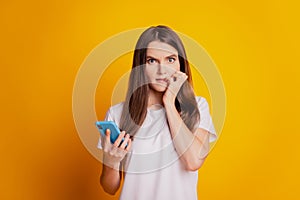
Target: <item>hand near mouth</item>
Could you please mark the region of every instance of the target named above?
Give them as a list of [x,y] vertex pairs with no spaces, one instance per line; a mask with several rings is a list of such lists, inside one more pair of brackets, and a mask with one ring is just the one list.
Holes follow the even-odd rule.
[[169,77],[168,77],[165,79],[168,85],[167,89],[164,94],[163,99],[164,104],[171,104],[171,105],[175,103],[175,100],[178,93],[180,89],[186,80],[187,80],[188,76],[184,73],[180,71],[177,71],[174,73]]

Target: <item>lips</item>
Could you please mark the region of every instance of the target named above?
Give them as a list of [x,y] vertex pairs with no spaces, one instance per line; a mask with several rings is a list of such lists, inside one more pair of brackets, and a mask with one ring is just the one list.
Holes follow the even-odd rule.
[[154,80],[156,80],[156,82],[164,84],[167,84],[167,79],[165,78],[159,78]]

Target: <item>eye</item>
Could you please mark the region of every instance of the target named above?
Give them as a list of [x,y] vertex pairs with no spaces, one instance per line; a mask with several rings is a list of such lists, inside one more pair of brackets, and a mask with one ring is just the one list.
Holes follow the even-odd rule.
[[175,58],[171,57],[169,58],[168,59],[169,64],[170,63],[174,63],[175,62]]
[[147,61],[148,64],[155,64],[156,62],[156,60],[152,58],[149,58]]

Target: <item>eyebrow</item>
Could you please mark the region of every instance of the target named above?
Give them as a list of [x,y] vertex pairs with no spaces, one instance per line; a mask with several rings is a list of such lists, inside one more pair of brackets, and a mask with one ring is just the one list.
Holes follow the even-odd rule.
[[[176,54],[172,54],[167,56],[166,57],[166,58],[173,57],[177,57],[177,55]],[[157,59],[155,57],[151,56],[146,56],[146,58],[150,58]]]

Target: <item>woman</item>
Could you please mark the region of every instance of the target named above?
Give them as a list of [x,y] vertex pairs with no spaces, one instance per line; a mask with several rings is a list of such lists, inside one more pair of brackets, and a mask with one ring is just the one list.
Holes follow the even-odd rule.
[[128,89],[125,102],[112,106],[107,113],[106,120],[115,122],[123,130],[114,144],[110,144],[110,131],[106,130],[106,137],[101,138],[98,147],[103,149],[103,167],[100,182],[105,191],[110,194],[114,194],[120,188],[122,176],[124,180],[120,199],[141,200],[147,199],[151,200],[186,199],[190,200],[197,199],[197,191],[198,169],[202,166],[209,151],[209,142],[216,139],[216,135],[206,100],[202,97],[195,97],[192,87],[192,75],[183,45],[177,34],[167,26],[157,26],[149,28],[141,34],[135,48]]

